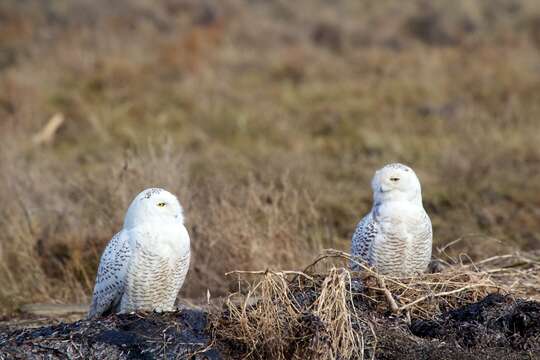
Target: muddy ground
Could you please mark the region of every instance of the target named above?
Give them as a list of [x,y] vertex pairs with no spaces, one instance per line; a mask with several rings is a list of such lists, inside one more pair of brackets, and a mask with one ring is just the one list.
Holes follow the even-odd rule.
[[204,349],[208,346],[210,337],[206,331],[207,323],[207,313],[197,310],[185,309],[177,313],[157,314],[158,313],[146,314],[112,315],[100,320],[82,320],[71,323],[64,323],[36,328],[12,330],[6,329],[0,335],[0,358],[13,359],[157,359],[183,359],[187,358],[198,359],[221,359],[216,349]]
[[[209,322],[208,314],[201,310],[185,309],[177,313],[114,315],[95,321],[85,320],[27,329],[3,328],[0,334],[0,359],[85,359],[89,358],[110,359],[223,359],[244,357],[243,346],[230,341],[212,340],[212,326]],[[445,313],[433,320],[412,319],[410,326],[403,318],[372,312],[366,313],[366,317],[372,321],[377,337],[375,359],[540,359],[540,303],[522,300],[496,294],[492,294],[480,301]],[[371,356],[371,352],[367,350],[366,355]]]
[[540,359],[540,302],[516,300],[493,293],[481,301],[446,313],[433,320],[412,320],[410,327],[405,331],[399,331],[393,330],[382,337],[378,347],[377,358],[384,359]]

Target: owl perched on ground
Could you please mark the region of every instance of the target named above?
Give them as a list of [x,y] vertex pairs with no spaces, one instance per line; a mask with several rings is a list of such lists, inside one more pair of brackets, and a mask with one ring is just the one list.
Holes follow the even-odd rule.
[[[425,271],[430,262],[432,249],[432,227],[430,219],[422,205],[421,186],[418,178],[412,169],[404,165],[396,163],[387,165],[377,171],[372,179],[373,203],[372,210],[359,223],[353,236],[351,253],[371,266],[375,267],[379,273],[394,276],[408,276]],[[358,267],[351,264],[355,271]]]
[[148,311],[172,311],[179,291],[182,286],[189,267],[190,255],[190,238],[184,225],[183,210],[176,196],[162,189],[152,188],[143,191],[134,199],[128,209],[122,230],[114,236],[107,246],[101,258],[88,317],[97,317],[111,312],[124,313],[141,310]]

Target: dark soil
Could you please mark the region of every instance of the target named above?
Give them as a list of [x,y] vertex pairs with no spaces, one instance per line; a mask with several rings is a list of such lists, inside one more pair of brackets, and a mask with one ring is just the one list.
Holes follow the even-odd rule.
[[[178,313],[118,315],[91,321],[86,320],[32,329],[6,330],[0,333],[0,359],[63,359],[67,358],[76,359],[96,358],[103,359],[214,359],[243,357],[245,347],[230,341],[220,341],[212,342],[206,313],[200,310],[186,309]],[[377,334],[376,359],[540,359],[540,303],[515,299],[493,293],[480,301],[445,313],[432,320],[413,319],[410,326],[401,318],[384,315],[362,308],[372,323]],[[316,325],[318,319],[305,319]],[[311,334],[318,333],[315,328]]]
[[9,332],[0,333],[0,359],[154,359],[221,359],[216,350],[208,349],[209,337],[206,332],[207,316],[203,311],[187,309],[177,313],[113,315],[97,320],[83,320],[75,322],[26,330],[16,330]]
[[[430,320],[412,319],[409,326],[404,318],[377,311],[361,300],[355,302],[356,312],[360,314],[361,322],[353,322],[353,327],[359,331],[365,342],[365,358],[372,358],[374,350],[376,359],[439,359],[443,360],[486,359],[540,359],[540,302],[526,301],[496,294],[490,294],[480,301],[444,313]],[[312,310],[312,304],[317,295],[310,290],[294,294],[297,304],[303,311],[301,317],[289,327],[285,326],[280,336],[287,339],[286,348],[291,351],[284,357],[297,359],[314,358],[312,348],[314,343],[328,340],[328,333],[326,327]],[[226,331],[218,343],[222,345],[222,350],[229,358],[242,358],[250,351],[249,342],[243,343],[241,337],[235,338],[235,334],[229,335]],[[251,353],[252,357],[258,359],[272,358],[273,349],[271,339],[256,338],[260,346]],[[230,319],[228,312],[223,312],[220,319],[220,326],[236,325],[235,319]],[[376,337],[365,324],[366,320],[372,324]]]
[[480,301],[446,313],[433,320],[412,320],[411,325],[407,331],[400,329],[393,329],[380,338],[377,354],[377,359],[540,359],[540,303],[531,301],[515,300],[510,297],[496,294],[492,294]]

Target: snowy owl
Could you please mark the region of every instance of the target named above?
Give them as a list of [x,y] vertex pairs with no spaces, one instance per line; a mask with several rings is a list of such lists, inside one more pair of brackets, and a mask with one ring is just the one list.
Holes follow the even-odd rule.
[[[407,166],[396,163],[387,165],[377,171],[372,179],[373,203],[372,210],[359,223],[353,236],[351,253],[365,261],[368,265],[376,268],[379,273],[394,276],[408,276],[425,271],[430,261],[432,248],[432,227],[430,219],[422,205],[421,186],[419,180],[413,170]],[[353,270],[358,268],[352,264]]]
[[172,311],[178,293],[183,284],[189,267],[190,253],[190,238],[184,225],[183,210],[176,196],[162,189],[152,188],[143,191],[133,200],[127,211],[122,230],[114,236],[107,246],[101,258],[96,279],[92,302],[88,316],[91,318],[112,312],[123,313],[140,310],[153,311]]

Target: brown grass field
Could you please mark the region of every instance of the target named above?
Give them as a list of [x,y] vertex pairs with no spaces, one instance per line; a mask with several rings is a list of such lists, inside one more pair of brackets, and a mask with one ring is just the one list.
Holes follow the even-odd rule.
[[434,226],[434,254],[447,245],[446,253],[476,260],[517,251],[530,252],[540,249],[540,2],[535,0],[357,1],[246,1],[148,0],[120,1],[2,0],[0,8],[0,316],[12,314],[22,303],[88,303],[101,250],[120,227],[129,202],[143,187],[162,186],[177,194],[184,207],[192,243],[193,260],[181,297],[221,296],[236,290],[236,281],[223,275],[231,270],[304,269],[325,248],[347,250],[357,221],[371,208],[370,180],[375,170],[388,162],[400,161],[414,168],[423,183],[424,204]]

